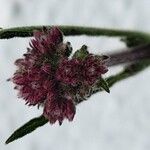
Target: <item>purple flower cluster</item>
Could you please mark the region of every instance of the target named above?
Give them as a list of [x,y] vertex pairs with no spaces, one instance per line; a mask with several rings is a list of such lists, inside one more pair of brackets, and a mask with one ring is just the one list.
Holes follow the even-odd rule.
[[95,56],[91,54],[89,54],[84,60],[78,59],[70,59],[72,60],[65,59],[61,62],[60,63],[57,70],[56,75],[57,80],[58,80],[66,84],[74,86],[81,85],[86,85],[88,86],[93,84],[100,78],[102,74],[105,74],[108,70],[102,58],[100,57]]
[[11,80],[15,83],[15,87],[19,92],[19,97],[24,99],[29,106],[40,105],[44,106],[43,115],[48,119],[51,124],[55,123],[58,120],[61,125],[63,121],[66,117],[70,121],[72,121],[74,117],[75,113],[75,97],[76,93],[79,89],[78,87],[90,86],[96,82],[98,78],[100,78],[102,74],[106,73],[108,71],[103,60],[99,57],[93,56],[95,55],[89,54],[84,60],[76,58],[68,59],[68,51],[70,48],[70,44],[66,43],[63,43],[63,35],[61,31],[56,27],[52,27],[51,29],[43,28],[43,31],[34,31],[34,39],[32,39],[30,44],[30,48],[27,49],[27,53],[25,53],[23,58],[16,60],[15,64],[17,67],[17,69],[13,76]]

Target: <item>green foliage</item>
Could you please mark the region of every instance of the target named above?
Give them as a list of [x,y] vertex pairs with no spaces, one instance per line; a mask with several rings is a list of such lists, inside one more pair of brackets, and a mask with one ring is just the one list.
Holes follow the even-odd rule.
[[87,57],[89,53],[87,49],[87,46],[85,45],[83,45],[80,49],[75,52],[72,58],[80,59],[83,60]]
[[42,126],[48,122],[47,118],[46,120],[44,116],[40,116],[40,117],[35,118],[31,120],[18,129],[7,139],[5,143],[8,144],[13,141],[18,139],[19,138],[20,138],[32,132],[39,127]]
[[132,36],[128,36],[121,39],[121,41],[125,42],[127,46],[127,47],[131,47],[138,46],[144,44],[146,44],[150,42],[150,36],[145,36],[147,37],[143,36],[134,36],[130,35]]
[[124,71],[122,71],[116,75],[108,77],[106,80],[108,83],[109,87],[110,87],[117,82],[121,81],[122,80],[137,74],[138,73],[146,68],[150,65],[150,60],[144,60],[140,62],[138,62],[127,66],[122,70]]
[[99,87],[106,91],[106,92],[110,93],[109,87],[107,81],[105,79],[101,78],[100,78],[97,84],[97,87]]
[[[91,27],[73,26],[57,26],[63,31],[64,35],[69,36],[81,35],[96,36],[101,36],[118,37],[127,37],[131,36],[138,37],[144,37],[146,39],[150,37],[149,34],[143,32],[127,30],[119,30],[111,29],[99,28]],[[29,26],[27,27],[19,27],[7,29],[1,29],[0,32],[0,39],[7,39],[15,37],[28,37],[33,36],[33,31],[36,30],[42,30],[43,28],[43,26]],[[43,25],[46,27],[50,28],[53,26],[49,26]]]

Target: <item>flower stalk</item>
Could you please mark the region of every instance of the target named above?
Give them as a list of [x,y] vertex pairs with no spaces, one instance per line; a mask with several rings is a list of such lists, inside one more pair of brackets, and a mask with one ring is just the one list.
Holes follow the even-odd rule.
[[[119,37],[134,37],[138,38],[140,37],[144,39],[145,41],[150,40],[150,35],[148,33],[137,31],[126,30],[110,29],[94,27],[90,27],[76,26],[60,26],[62,25],[58,26],[60,29],[64,34],[64,35],[69,36],[83,35],[92,36],[102,36]],[[0,32],[0,39],[7,39],[17,37],[29,37],[33,36],[33,31],[36,30],[42,30],[43,26],[30,26],[26,27],[17,27],[5,29],[1,29]],[[46,28],[51,28],[52,26],[47,25],[47,26],[45,25]]]
[[145,45],[136,46],[138,47],[128,48],[127,50],[119,52],[116,52],[111,54],[107,54],[107,56],[111,57],[110,58],[106,63],[107,66],[109,67],[122,64],[125,63],[129,63],[138,62],[144,59],[145,60],[150,59],[150,44],[143,44]]

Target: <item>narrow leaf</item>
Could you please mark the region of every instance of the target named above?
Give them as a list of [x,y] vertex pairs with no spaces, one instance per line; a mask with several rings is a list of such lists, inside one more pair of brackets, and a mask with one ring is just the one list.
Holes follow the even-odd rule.
[[98,83],[98,85],[102,88],[107,92],[110,93],[109,87],[108,84],[105,79],[101,78]]
[[47,118],[46,120],[44,116],[40,116],[40,117],[35,118],[31,120],[18,129],[7,139],[5,143],[8,144],[13,141],[18,139],[30,133],[39,127],[42,126],[48,122]]

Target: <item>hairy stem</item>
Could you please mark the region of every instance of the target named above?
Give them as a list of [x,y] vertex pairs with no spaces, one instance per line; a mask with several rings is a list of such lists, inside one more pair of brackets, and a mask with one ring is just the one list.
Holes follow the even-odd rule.
[[109,54],[107,55],[111,58],[107,61],[109,62],[106,62],[107,66],[110,67],[116,65],[123,64],[121,63],[126,63],[137,62],[144,59],[144,60],[149,59],[150,59],[150,44],[146,44],[146,45],[139,46],[132,48],[125,50],[127,51],[112,53],[113,54]]
[[[98,36],[112,36],[131,37],[129,36],[136,37],[142,37],[144,39],[150,39],[150,35],[146,33],[137,31],[122,30],[110,29],[100,28],[92,27],[74,26],[57,26],[63,31],[64,35],[68,35],[72,36],[79,35]],[[44,27],[42,26],[30,26],[26,27],[19,27],[4,29],[0,29],[0,39],[7,39],[15,37],[28,37],[33,36],[33,31],[36,30],[40,30]],[[53,26],[46,25],[45,27],[51,28]]]
[[118,75],[111,76],[106,79],[110,87],[115,84],[115,83],[127,78],[132,76],[135,75],[141,71],[145,69],[149,66],[150,66],[150,60],[143,60],[143,61],[131,64],[131,65],[126,66],[124,70],[117,74]]

